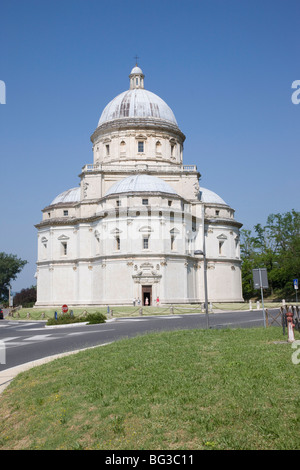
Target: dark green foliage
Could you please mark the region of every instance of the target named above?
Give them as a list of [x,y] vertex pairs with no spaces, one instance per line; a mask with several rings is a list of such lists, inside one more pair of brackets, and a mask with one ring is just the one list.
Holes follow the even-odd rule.
[[23,289],[18,293],[14,296],[14,306],[17,306],[22,305],[22,307],[26,307],[30,308],[31,307],[35,304],[36,300],[36,286],[32,286],[32,287],[25,289]]
[[253,287],[252,274],[252,269],[261,267],[265,267],[268,273],[269,287],[267,294],[291,297],[295,294],[293,287],[293,278],[300,278],[300,212],[293,211],[282,214],[270,214],[264,227],[260,223],[254,226],[255,235],[249,230],[241,230],[241,248],[242,268],[243,294],[245,299],[252,297],[258,293]]
[[64,314],[59,313],[57,316],[57,320],[55,317],[48,319],[47,324],[48,325],[59,325],[77,323],[83,322],[87,322],[88,324],[105,323],[106,319],[105,315],[99,312],[95,312],[97,313],[93,313],[77,316],[75,316],[70,313],[62,313]]
[[9,254],[3,253],[5,252],[0,252],[0,300],[4,301],[8,300],[8,288],[12,281],[16,279],[17,275],[27,263],[28,261],[22,260],[15,255]]

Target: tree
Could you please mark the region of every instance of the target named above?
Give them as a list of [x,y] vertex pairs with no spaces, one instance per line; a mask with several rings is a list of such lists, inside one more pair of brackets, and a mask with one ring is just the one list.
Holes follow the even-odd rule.
[[32,286],[29,288],[23,289],[18,293],[16,293],[13,300],[14,304],[14,306],[22,305],[24,307],[32,307],[33,305],[36,301],[36,286]]
[[242,269],[243,292],[244,298],[249,298],[257,292],[253,289],[252,274],[252,269],[262,267],[267,268],[270,289],[268,293],[276,293],[281,295],[290,296],[294,295],[292,279],[300,277],[300,212],[293,211],[282,214],[272,214],[268,216],[266,225],[257,224],[254,228],[255,234],[254,236],[250,230],[241,230],[241,247]]
[[255,240],[253,236],[252,238],[251,230],[241,229],[241,242],[240,249],[241,247],[242,270],[242,285],[243,295],[246,300],[252,297],[254,293],[254,289],[252,275],[252,270],[255,266],[256,251],[255,250]]
[[5,252],[0,252],[0,300],[5,301],[8,299],[8,290],[11,282],[16,279],[16,278],[19,273],[28,262],[19,258],[15,255],[9,254],[3,253]]

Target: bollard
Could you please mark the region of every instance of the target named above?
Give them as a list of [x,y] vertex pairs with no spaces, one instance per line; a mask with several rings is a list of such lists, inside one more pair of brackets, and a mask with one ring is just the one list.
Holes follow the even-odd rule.
[[288,342],[293,342],[295,341],[294,334],[294,327],[295,325],[293,323],[293,312],[292,312],[289,310],[286,315],[287,316],[288,330]]
[[256,302],[257,308],[258,311],[260,308],[260,302],[258,301]]
[[141,308],[140,307],[139,312],[140,316],[144,315],[143,314],[143,309]]
[[250,298],[249,303],[249,310],[252,311],[252,301]]

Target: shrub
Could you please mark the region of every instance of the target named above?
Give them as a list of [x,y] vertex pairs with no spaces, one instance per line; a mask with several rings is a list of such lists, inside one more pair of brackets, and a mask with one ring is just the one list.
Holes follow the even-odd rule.
[[88,321],[88,324],[105,323],[106,320],[106,316],[103,314],[99,312],[97,312],[93,314],[88,314],[86,317],[86,321]]
[[60,325],[76,323],[82,322],[86,322],[89,324],[105,323],[106,317],[105,315],[99,312],[97,312],[93,314],[88,314],[81,316],[75,316],[68,313],[64,314],[58,314],[57,319],[53,318],[48,319],[47,324],[48,325]]

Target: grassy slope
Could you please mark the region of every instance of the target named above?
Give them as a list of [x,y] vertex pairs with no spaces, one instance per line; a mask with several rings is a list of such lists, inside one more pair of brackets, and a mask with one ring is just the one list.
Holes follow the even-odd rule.
[[298,449],[300,399],[299,386],[300,365],[293,364],[292,359],[293,350],[290,344],[283,343],[282,329],[273,327],[266,329],[220,330],[198,330],[153,334],[119,342],[79,353],[30,370],[19,375],[0,397],[0,449],[166,449]]

